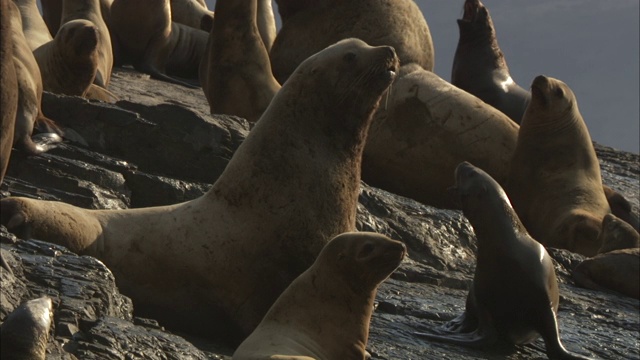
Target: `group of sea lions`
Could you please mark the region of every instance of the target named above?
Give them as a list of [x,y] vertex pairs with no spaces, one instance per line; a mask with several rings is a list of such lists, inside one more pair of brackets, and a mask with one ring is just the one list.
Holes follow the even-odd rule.
[[[434,50],[427,22],[412,0],[276,0],[283,24],[276,36],[270,0],[218,0],[212,13],[202,1],[64,0],[42,1],[45,23],[32,0],[2,0],[2,141],[26,122],[17,114],[31,115],[30,124],[43,117],[39,101],[42,89],[67,94],[63,79],[75,80],[64,66],[78,66],[86,87],[72,95],[115,101],[107,89],[113,64],[129,64],[155,78],[192,87],[200,84],[212,112],[245,117],[253,128],[212,188],[199,199],[168,206],[122,210],[88,210],[57,202],[10,197],[0,200],[1,222],[13,233],[61,244],[78,253],[98,257],[114,272],[119,288],[139,306],[157,310],[156,317],[166,324],[210,336],[212,319],[224,320],[228,339],[239,344],[233,359],[364,359],[376,288],[401,262],[407,250],[402,243],[374,233],[354,232],[360,180],[437,207],[461,209],[472,225],[478,238],[477,268],[464,313],[454,321],[416,336],[481,347],[503,340],[521,345],[542,336],[550,359],[586,359],[567,351],[560,342],[556,318],[559,296],[553,264],[544,246],[564,248],[591,257],[573,273],[578,283],[595,288],[608,288],[638,298],[638,224],[624,196],[603,185],[595,152],[572,90],[559,80],[538,75],[529,92],[517,86],[509,74],[488,10],[479,0],[465,0],[451,84],[432,73]],[[25,70],[24,57],[29,57],[42,74]],[[33,98],[26,104],[21,99],[28,89]],[[8,153],[3,150],[0,164],[6,164]]]

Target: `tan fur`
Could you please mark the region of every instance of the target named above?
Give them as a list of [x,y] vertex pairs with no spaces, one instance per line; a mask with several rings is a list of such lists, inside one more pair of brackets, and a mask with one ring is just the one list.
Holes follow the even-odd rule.
[[[121,290],[135,301],[138,313],[147,306],[160,310],[151,315],[166,323],[196,331],[202,336],[212,330],[211,321],[230,320],[220,327],[227,335],[242,338],[252,331],[279,295],[291,281],[311,265],[327,241],[338,233],[355,230],[355,216],[360,184],[360,163],[369,124],[381,95],[394,78],[391,71],[397,69],[397,58],[390,47],[371,48],[357,39],[337,44],[306,60],[277,95],[263,116],[241,145],[212,189],[200,198],[176,205],[139,209],[107,211],[86,210],[62,203],[9,197],[0,201],[2,222],[12,231],[31,234],[36,238],[60,243],[77,252],[98,257],[113,271]],[[345,60],[345,53],[354,52],[360,60],[356,63]]]
[[[321,1],[279,0],[277,5],[293,7],[297,12],[285,21],[277,36],[270,53],[274,77],[282,84],[299,64],[309,56],[342,39],[350,37],[358,38],[372,45],[386,45],[394,47],[400,59],[401,65],[415,63],[427,70],[432,71],[434,64],[434,54],[432,41],[428,26],[418,6],[411,0],[329,0]],[[284,4],[295,1],[297,4]]]
[[602,244],[598,237],[603,217],[611,211],[603,191],[599,163],[586,126],[579,111],[575,96],[567,85],[556,79],[539,76],[532,82],[532,99],[523,117],[518,138],[518,143],[512,159],[507,190],[516,211],[530,233],[545,246],[563,248],[589,256],[595,255]]
[[320,360],[347,359],[360,360],[365,359],[370,320],[373,310],[374,301],[379,284],[386,279],[401,262],[406,251],[402,243],[374,233],[354,233],[342,234],[331,240],[324,248],[313,265],[296,279],[280,296],[254,332],[238,347],[233,356],[234,360],[274,359],[276,355],[282,359],[315,359]]
[[19,95],[17,81],[16,69],[13,58],[13,50],[12,31],[9,4],[10,0],[0,0],[0,85],[0,112],[1,116],[0,131],[0,183],[2,183],[9,161],[14,140],[14,135],[16,115]]
[[505,115],[474,96],[453,86],[432,73],[415,66],[413,72],[400,76],[390,89],[389,94],[382,99],[383,103],[374,117],[363,159],[363,179],[370,184],[433,206],[448,208],[456,208],[446,190],[453,185],[453,171],[459,162],[468,161],[481,167],[500,183],[505,184],[511,156],[516,146],[518,126]]
[[95,84],[104,88],[108,88],[113,64],[113,52],[110,33],[105,21],[102,16],[102,6],[100,0],[64,0],[62,10],[61,25],[73,20],[85,19],[93,23],[97,29],[98,36],[97,57],[97,72],[94,81]]
[[259,32],[262,40],[267,52],[270,52],[277,33],[276,23],[272,6],[272,0],[258,0],[258,3],[256,19]]
[[216,15],[207,45],[207,52],[200,65],[200,81],[212,114],[228,114],[243,117],[253,124],[258,120],[280,88],[280,84],[276,81],[272,74],[268,53],[261,39],[256,19],[258,4],[258,0],[230,0],[216,2]]
[[631,225],[612,214],[607,214],[603,219],[598,241],[602,244],[598,252],[600,254],[616,250],[631,248],[636,248],[640,247],[640,235]]
[[8,315],[4,320],[1,327],[1,339],[2,345],[0,352],[1,359],[20,360],[45,360],[47,352],[47,344],[49,337],[50,328],[53,321],[53,310],[51,298],[45,296],[37,299],[27,301],[21,305]]
[[42,78],[39,67],[24,35],[20,12],[17,6],[12,1],[9,6],[11,17],[11,26],[13,46],[13,54],[18,86],[18,109],[16,114],[14,140],[14,145],[31,154],[37,154],[46,150],[46,149],[35,144],[31,139],[31,135],[36,124],[40,124],[51,127],[53,129],[57,129],[52,121],[44,116],[41,109],[41,101],[43,89]]

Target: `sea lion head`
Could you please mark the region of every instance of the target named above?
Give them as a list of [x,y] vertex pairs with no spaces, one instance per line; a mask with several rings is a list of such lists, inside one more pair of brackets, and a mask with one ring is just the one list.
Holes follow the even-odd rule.
[[399,64],[399,60],[393,47],[387,46],[379,46],[373,47],[358,39],[350,38],[338,42],[313,55],[301,63],[289,80],[285,81],[284,88],[293,83],[299,84],[295,90],[309,91],[308,96],[314,96],[319,100],[311,111],[330,111],[339,118],[372,115],[383,93],[395,79]]
[[561,127],[569,124],[557,123],[560,119],[572,119],[576,116],[565,116],[577,110],[577,102],[574,94],[570,88],[562,81],[542,75],[538,75],[533,81],[531,85],[531,100],[524,116],[523,119],[535,118],[538,124],[526,124],[529,126],[534,126],[539,125],[546,126],[553,123]]
[[640,246],[640,235],[631,225],[612,214],[607,214],[603,219],[599,239],[602,244],[597,253],[604,253],[616,250],[631,248],[636,248]]
[[53,309],[51,297],[42,297],[37,299],[31,300],[21,305],[6,317],[0,329],[0,336],[2,340],[1,357],[20,359],[45,359],[50,327],[53,319]]
[[322,268],[334,270],[338,277],[342,275],[355,293],[367,293],[373,290],[398,267],[405,255],[407,249],[403,243],[389,238],[383,235],[369,232],[349,232],[338,235],[325,246],[316,260],[323,264]]
[[77,19],[68,22],[61,26],[56,36],[55,41],[62,43],[66,50],[64,50],[73,52],[79,57],[85,57],[97,51],[97,49],[99,38],[98,28],[92,22],[87,20]]
[[481,169],[465,161],[459,164],[455,170],[455,186],[449,189],[450,192],[458,202],[465,215],[476,228],[477,224],[484,223],[489,216],[492,219],[498,218],[494,214],[502,214],[506,225],[510,227],[515,227],[521,231],[526,231],[517,216],[506,193],[503,189],[491,176]]
[[494,37],[495,33],[493,23],[488,10],[479,0],[467,0],[464,5],[464,13],[462,18],[457,20],[460,32],[460,39],[463,40],[487,36]]

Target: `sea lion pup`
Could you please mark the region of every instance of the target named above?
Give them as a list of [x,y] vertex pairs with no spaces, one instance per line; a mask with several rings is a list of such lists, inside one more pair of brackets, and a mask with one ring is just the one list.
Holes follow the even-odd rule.
[[532,97],[521,123],[517,146],[511,162],[506,190],[518,215],[533,237],[546,246],[561,248],[593,257],[601,246],[598,236],[603,218],[610,210],[603,188],[599,164],[588,130],[580,113],[575,95],[565,83],[542,75],[535,78],[531,86]]
[[443,208],[458,208],[446,194],[446,189],[452,185],[451,174],[459,163],[466,160],[479,164],[500,183],[504,183],[509,169],[509,163],[516,146],[518,126],[505,115],[474,96],[448,83],[433,73],[412,65],[414,71],[406,75],[401,72],[410,71],[410,66],[403,66],[399,75],[374,117],[369,133],[363,159],[363,180],[369,184],[419,201],[426,204]]
[[200,81],[212,114],[228,114],[243,117],[253,124],[258,120],[280,88],[280,84],[273,77],[268,53],[260,36],[256,20],[258,0],[225,0],[216,3],[214,24],[207,45],[207,53],[201,62]]
[[602,244],[598,252],[600,254],[620,249],[635,248],[640,247],[640,235],[631,225],[612,214],[607,214],[604,218],[599,236],[599,240]]
[[[432,41],[428,26],[418,6],[411,0],[325,0],[321,1],[277,0],[278,8],[293,8],[298,11],[290,16],[283,24],[270,51],[270,57],[274,77],[282,84],[304,59],[329,45],[342,39],[351,37],[358,38],[372,45],[386,45],[394,47],[400,59],[401,65],[415,63],[427,70],[432,71],[434,64],[434,53]],[[292,1],[300,4],[291,5]]]
[[321,360],[344,359],[365,359],[370,320],[378,287],[400,264],[406,252],[405,244],[374,233],[353,232],[338,235],[326,245],[312,266],[291,283],[274,304],[253,333],[238,347],[233,356],[233,360],[282,359],[314,359]]
[[[146,1],[130,0],[115,0],[111,6],[112,18],[112,28],[125,55],[137,70],[148,74],[157,79],[193,88],[198,88],[186,82],[174,78],[168,75],[173,75],[186,79],[198,79],[198,71],[200,62],[205,52],[208,36],[207,32],[176,23],[171,21],[171,12],[169,0],[150,0]],[[143,18],[131,15],[145,13]]]
[[170,0],[171,16],[172,21],[197,29],[209,32],[213,23],[214,13],[201,5],[197,0]]
[[46,349],[49,336],[49,331],[53,318],[52,300],[46,296],[25,302],[8,315],[0,327],[0,337],[2,344],[0,352],[1,359],[26,360],[44,360],[46,357]]
[[87,20],[93,23],[97,29],[98,36],[97,57],[97,71],[93,83],[107,90],[110,79],[113,63],[113,52],[110,33],[108,28],[102,16],[101,5],[100,0],[63,0],[61,25],[73,20]]
[[574,269],[572,275],[577,285],[587,288],[600,291],[613,291],[633,298],[640,299],[640,248],[633,248],[621,249],[599,254],[582,262]]
[[540,336],[544,339],[548,359],[589,359],[582,356],[570,353],[565,349],[560,340],[556,316],[559,302],[558,285],[552,260],[544,247],[529,235],[513,209],[506,194],[499,184],[485,172],[465,161],[455,169],[455,186],[451,191],[458,197],[464,214],[474,228],[478,243],[477,262],[473,283],[467,298],[465,312],[436,331],[436,334],[426,333],[415,333],[423,337],[473,347],[485,347],[503,341],[514,344],[524,344],[532,342]]
[[44,116],[41,109],[41,101],[43,89],[42,78],[38,65],[23,33],[20,12],[15,3],[10,2],[9,8],[13,57],[17,79],[18,101],[15,124],[13,145],[29,154],[35,155],[47,150],[47,145],[37,144],[31,139],[34,127],[38,126],[45,132],[50,133],[50,138],[54,141],[61,141],[59,135],[60,131],[53,121]]
[[531,96],[529,92],[516,84],[510,75],[504,55],[499,47],[494,26],[487,8],[478,0],[466,0],[464,6],[464,13],[463,18],[457,20],[460,32],[459,40],[454,57],[451,80],[452,84],[476,96],[504,113],[518,124],[521,120]]
[[7,169],[13,143],[17,108],[18,104],[18,90],[16,70],[13,58],[13,48],[11,22],[8,0],[0,0],[0,103],[0,112],[1,116],[0,129],[0,185]]
[[0,201],[0,218],[9,230],[66,246],[74,252],[98,257],[112,270],[122,292],[133,299],[138,312],[148,309],[149,314],[166,324],[172,324],[203,336],[215,330],[211,321],[223,321],[222,331],[240,341],[254,329],[286,286],[311,265],[328,240],[338,234],[354,230],[360,183],[360,163],[369,124],[382,94],[395,78],[398,60],[392,47],[371,47],[356,38],[338,43],[307,59],[278,93],[261,118],[235,153],[223,173],[208,192],[200,198],[176,205],[128,210],[88,210],[62,203],[21,198],[5,198]]

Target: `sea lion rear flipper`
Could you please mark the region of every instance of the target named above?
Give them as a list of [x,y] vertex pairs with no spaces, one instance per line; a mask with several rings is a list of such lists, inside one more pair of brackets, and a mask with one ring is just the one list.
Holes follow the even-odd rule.
[[477,328],[475,331],[468,333],[451,333],[446,335],[444,334],[441,335],[421,332],[414,332],[414,335],[427,339],[433,340],[476,348],[482,348],[493,344],[496,342],[497,338],[495,331],[491,330],[487,332]]
[[552,360],[591,360],[591,358],[569,352],[565,349],[560,340],[555,311],[550,307],[542,314],[541,319],[540,327],[538,331],[544,340],[548,358]]
[[139,70],[150,75],[152,78],[164,81],[175,84],[184,86],[188,88],[197,89],[198,87],[176,79],[169,76],[165,74],[150,66],[141,66]]
[[636,231],[640,231],[640,220],[636,215],[632,213],[631,205],[625,197],[621,194],[608,186],[603,184],[603,189],[612,213],[612,214],[628,223],[633,226]]

